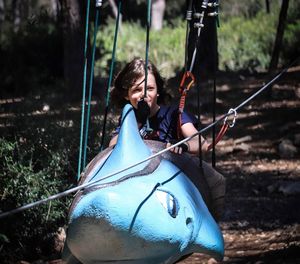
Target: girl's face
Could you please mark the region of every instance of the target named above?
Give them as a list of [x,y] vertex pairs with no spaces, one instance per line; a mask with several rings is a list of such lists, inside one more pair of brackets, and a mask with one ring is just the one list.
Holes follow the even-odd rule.
[[133,86],[128,90],[128,96],[125,97],[126,100],[129,100],[132,106],[137,109],[138,102],[143,98],[148,104],[150,108],[150,116],[153,116],[159,108],[157,101],[158,94],[157,91],[157,86],[155,78],[153,74],[149,73],[148,75],[147,82],[147,94],[145,98],[144,97],[144,87],[145,83],[144,82],[145,76],[142,77],[138,79],[137,80]]

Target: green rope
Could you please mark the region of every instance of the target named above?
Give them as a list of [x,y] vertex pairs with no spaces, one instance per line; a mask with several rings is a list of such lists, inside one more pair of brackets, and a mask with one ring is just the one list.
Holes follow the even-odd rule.
[[79,180],[82,169],[81,163],[82,159],[82,155],[83,135],[84,122],[85,108],[86,85],[87,65],[87,43],[88,39],[89,23],[90,4],[90,0],[88,0],[87,3],[86,21],[85,34],[84,54],[84,68],[83,79],[82,98],[82,104],[81,119],[80,138],[80,145],[79,150],[78,165],[77,176],[77,180]]
[[216,10],[217,15],[216,20],[217,29],[218,28],[220,28],[220,24],[219,11],[219,0],[217,0],[216,3],[217,3]]
[[110,68],[109,80],[106,92],[106,102],[104,118],[103,126],[102,131],[102,136],[100,148],[101,152],[103,149],[104,142],[106,131],[106,127],[108,111],[110,99],[110,88],[112,84],[113,75],[115,59],[116,50],[117,40],[119,28],[120,20],[121,8],[121,4],[122,0],[119,0],[118,3],[118,11],[115,28],[114,40],[112,54],[112,58]]
[[91,67],[89,87],[88,102],[88,106],[86,118],[85,135],[84,147],[83,162],[83,169],[86,165],[86,154],[87,150],[88,134],[90,117],[91,99],[93,82],[94,70],[95,53],[96,49],[96,38],[99,25],[99,8],[97,8],[96,11],[95,23],[94,32],[94,36],[92,52],[92,56]]
[[148,63],[149,45],[149,39],[151,23],[151,0],[147,0],[147,25],[146,42],[145,59],[145,72],[144,93],[144,97],[148,96],[147,95],[147,87],[148,69]]

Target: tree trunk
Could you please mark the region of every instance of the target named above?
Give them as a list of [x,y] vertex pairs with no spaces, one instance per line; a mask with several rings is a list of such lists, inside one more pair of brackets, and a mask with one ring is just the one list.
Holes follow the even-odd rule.
[[50,0],[49,3],[51,9],[51,13],[53,17],[57,20],[57,18],[58,18],[61,7],[60,6],[60,2],[57,0]]
[[154,0],[152,3],[152,13],[151,28],[154,30],[161,30],[163,26],[163,21],[164,13],[166,5],[165,0]]
[[18,0],[13,0],[12,3],[13,20],[13,28],[14,32],[17,32],[19,29],[21,21],[20,6],[20,1]]
[[270,11],[270,4],[269,0],[265,0],[266,6],[266,11],[269,15]]
[[269,67],[269,72],[271,72],[274,70],[276,70],[278,64],[280,51],[282,46],[282,42],[284,34],[284,31],[287,14],[289,2],[289,0],[282,0],[281,11],[280,9],[279,20],[277,30],[276,37],[273,50],[271,61]]
[[1,40],[2,32],[2,25],[4,21],[5,16],[4,1],[5,0],[0,0],[0,38]]
[[84,28],[81,16],[80,8],[80,4],[78,0],[63,0],[64,26],[63,34],[64,42],[64,69],[65,89],[70,92],[70,95],[77,96],[80,92],[82,86],[83,74],[83,68],[84,60],[83,62],[84,46],[84,33],[83,28]]
[[109,5],[111,6],[112,12],[115,18],[117,18],[118,9],[116,4],[114,0],[109,0]]

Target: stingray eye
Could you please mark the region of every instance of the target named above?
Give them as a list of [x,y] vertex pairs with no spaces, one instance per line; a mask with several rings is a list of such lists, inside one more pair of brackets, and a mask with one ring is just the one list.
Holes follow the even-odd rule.
[[176,217],[178,214],[179,208],[179,204],[177,200],[174,195],[168,192],[160,190],[156,190],[156,196],[157,198],[165,209],[167,210],[171,217],[176,218]]

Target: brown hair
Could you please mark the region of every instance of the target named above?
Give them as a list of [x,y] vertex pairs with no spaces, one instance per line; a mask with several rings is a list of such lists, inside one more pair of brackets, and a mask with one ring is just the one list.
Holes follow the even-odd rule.
[[[137,80],[145,75],[145,60],[138,58],[134,58],[134,59],[125,65],[125,66],[117,75],[114,82],[114,86],[111,93],[112,102],[117,106],[123,108],[128,101],[124,98],[128,95],[128,90],[134,85]],[[156,67],[152,62],[148,61],[148,74],[153,74],[156,82],[158,93],[161,96],[158,98],[160,101],[163,96],[164,80],[161,76]]]

